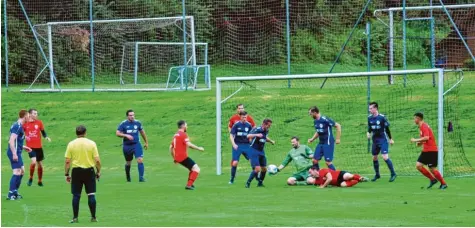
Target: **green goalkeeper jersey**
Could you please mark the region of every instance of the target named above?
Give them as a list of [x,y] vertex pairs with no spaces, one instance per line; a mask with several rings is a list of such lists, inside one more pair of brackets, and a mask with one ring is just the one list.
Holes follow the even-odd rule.
[[311,166],[313,165],[313,163],[310,157],[313,153],[311,149],[308,146],[304,145],[300,145],[297,149],[293,148],[289,151],[286,157],[282,163],[283,166],[287,166],[292,160],[294,165],[296,169],[297,173],[303,171],[307,169]]

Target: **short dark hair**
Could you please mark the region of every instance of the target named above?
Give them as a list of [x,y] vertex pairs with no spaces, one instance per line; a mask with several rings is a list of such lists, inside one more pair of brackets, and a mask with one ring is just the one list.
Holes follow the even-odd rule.
[[22,109],[20,110],[18,116],[19,114],[19,118],[24,118],[27,113],[28,112],[24,109]]
[[299,141],[299,137],[295,136],[291,137],[291,140],[295,139],[298,143]]
[[242,111],[238,114],[241,116],[244,116],[248,114],[246,111]]
[[237,108],[240,106],[245,106],[241,103],[240,103],[236,105],[236,109]]
[[371,102],[369,105],[371,106],[372,104],[374,108],[379,109],[378,103],[376,102]]
[[126,111],[126,116],[128,116],[130,112],[135,112],[131,109],[130,109]]
[[180,128],[187,122],[184,120],[179,120],[177,123],[177,127]]
[[76,127],[76,134],[77,136],[84,135],[86,132],[86,127],[84,125],[80,125]]
[[272,122],[272,120],[270,118],[266,118],[263,120],[263,124],[273,123]]
[[319,113],[319,108],[317,106],[313,106],[311,107],[310,108],[310,112],[315,113]]
[[30,108],[28,111],[28,113],[32,114],[33,111],[38,111],[34,108]]
[[422,121],[424,117],[423,113],[419,112],[417,112],[413,115],[417,117],[419,117]]

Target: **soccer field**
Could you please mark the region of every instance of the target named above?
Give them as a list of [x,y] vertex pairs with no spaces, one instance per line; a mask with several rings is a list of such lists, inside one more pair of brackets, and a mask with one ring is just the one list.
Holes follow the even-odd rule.
[[[19,93],[19,87],[14,87],[10,92],[2,91],[2,135],[1,148],[2,226],[67,226],[72,216],[70,186],[64,179],[64,154],[67,143],[75,138],[75,125],[84,124],[88,127],[87,137],[97,142],[103,166],[101,179],[97,186],[97,211],[98,223],[90,223],[86,194],[82,194],[78,226],[473,226],[475,222],[475,177],[447,178],[449,188],[445,191],[424,189],[429,181],[421,175],[409,176],[400,175],[394,183],[387,183],[388,175],[374,183],[362,183],[348,189],[338,188],[319,189],[312,186],[286,186],[286,180],[294,170],[290,166],[277,175],[265,177],[266,188],[255,188],[255,181],[249,190],[243,187],[250,171],[248,163],[242,158],[238,171],[238,175],[234,185],[229,185],[229,151],[224,147],[223,175],[216,176],[215,139],[215,91],[193,92],[64,93],[36,94]],[[15,121],[19,109],[32,107],[37,109],[49,135],[52,139],[51,143],[44,142],[45,158],[44,187],[37,186],[35,181],[31,187],[27,186],[29,158],[23,151],[26,172],[20,191],[25,198],[14,202],[5,200],[11,173],[9,162],[5,154],[7,146],[9,126]],[[131,183],[125,181],[121,139],[115,136],[115,131],[119,123],[125,119],[125,111],[130,108],[134,109],[137,119],[142,122],[149,139],[149,146],[144,158],[146,183],[139,183],[136,161],[132,162]],[[173,163],[168,151],[168,146],[176,130],[176,121],[184,118],[188,123],[188,134],[193,144],[205,147],[205,152],[190,150],[189,154],[202,168],[196,183],[196,191],[184,191],[188,173],[185,168]],[[473,73],[466,76],[459,94],[459,101],[464,149],[469,161],[475,163],[475,143],[473,123],[475,116],[475,79]],[[267,152],[269,164],[280,164],[290,146],[288,135],[274,135],[271,127],[270,135],[277,143],[271,154]],[[406,144],[413,135],[397,133],[396,144]],[[411,165],[394,163],[397,172],[398,166],[414,166],[418,154],[414,154]],[[360,140],[356,138],[346,138],[343,132],[342,143]],[[305,140],[313,134],[313,129],[309,127],[307,134],[300,137]],[[369,153],[366,161],[354,161],[371,165],[371,157]],[[381,173],[387,173],[387,166],[381,161]],[[312,122],[310,117],[304,116],[301,121]],[[413,124],[409,114],[407,124]],[[247,104],[253,101],[242,101]]]

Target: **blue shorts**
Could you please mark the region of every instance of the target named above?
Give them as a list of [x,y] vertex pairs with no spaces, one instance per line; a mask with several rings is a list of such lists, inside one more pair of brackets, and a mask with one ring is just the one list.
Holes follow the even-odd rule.
[[241,154],[246,158],[244,159],[249,160],[249,157],[247,153],[249,152],[249,148],[250,148],[249,144],[245,143],[247,144],[237,144],[238,148],[236,151],[233,147],[232,150],[232,161],[239,161],[240,159]]
[[262,152],[255,149],[251,147],[249,147],[249,157],[252,168],[257,167],[255,166],[266,167],[267,165],[267,160],[265,154],[265,153],[263,150]]
[[137,144],[124,144],[123,147],[123,153],[126,161],[131,161],[133,160],[133,156],[135,156],[136,159],[140,157],[143,157],[143,151],[142,147],[140,143],[135,143]]
[[10,161],[12,169],[19,169],[24,165],[23,162],[22,158],[22,154],[20,153],[16,154],[18,155],[18,161],[13,161],[13,154],[11,153],[7,153],[7,155]]
[[378,155],[379,153],[384,154],[388,154],[389,150],[389,146],[387,142],[383,142],[381,143],[373,143],[372,146],[372,155]]
[[331,145],[325,144],[319,144],[316,146],[313,158],[320,161],[324,156],[325,161],[330,162],[333,160],[334,152],[334,143],[329,144]]

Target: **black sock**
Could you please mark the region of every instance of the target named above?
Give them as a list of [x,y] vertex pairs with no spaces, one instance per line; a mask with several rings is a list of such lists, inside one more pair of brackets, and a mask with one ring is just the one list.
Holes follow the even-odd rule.
[[79,209],[80,195],[73,195],[72,205],[73,209],[73,218],[78,218]]
[[95,218],[96,216],[96,202],[95,195],[88,195],[88,203],[91,214],[91,217]]

